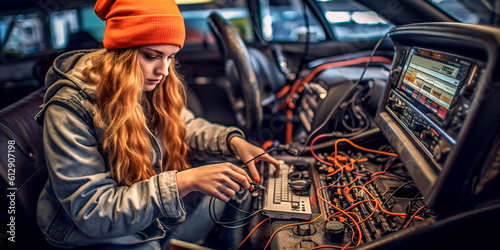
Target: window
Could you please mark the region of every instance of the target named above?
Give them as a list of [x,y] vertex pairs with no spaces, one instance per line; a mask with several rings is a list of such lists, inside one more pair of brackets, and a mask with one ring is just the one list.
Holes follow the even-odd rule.
[[367,8],[354,0],[316,0],[323,11],[336,39],[340,41],[351,41],[372,39],[376,39],[385,35],[394,25],[390,23],[381,17],[375,12]]
[[4,55],[16,57],[26,55],[34,55],[41,52],[55,53],[59,50],[63,50],[68,46],[70,35],[82,31],[88,32],[99,41],[102,41],[105,22],[100,20],[95,14],[92,6],[88,6],[80,9],[71,9],[52,12],[42,16],[35,14],[27,14],[0,16],[0,40],[3,45],[2,51]]
[[246,1],[243,0],[227,1],[195,0],[177,0],[180,9],[185,20],[186,30],[186,46],[194,47],[199,46],[214,45],[216,42],[214,37],[208,26],[207,19],[211,12],[214,10],[220,13],[226,20],[230,21],[235,28],[239,33],[243,40],[250,42],[254,40],[253,29],[249,16],[248,10],[246,6]]
[[38,16],[34,14],[25,14],[23,15],[13,15],[0,17],[0,35],[2,44],[4,44],[3,51],[4,54],[11,54],[15,55],[22,54],[30,54],[44,50],[47,46],[47,41],[44,35],[42,19]]
[[305,17],[304,12],[304,5],[303,1],[297,0],[292,0],[288,1],[284,0],[260,0],[261,21],[263,38],[268,41],[289,42],[306,41],[308,38],[310,42],[322,41],[326,39],[325,33],[318,21],[311,13],[308,8]]
[[[263,29],[263,37],[269,41],[283,41],[288,42],[305,41],[307,33],[311,42],[316,42],[326,40],[326,36],[322,26],[308,8],[307,11],[307,20],[304,14],[304,5],[303,1],[297,0],[260,0],[262,17],[261,21]],[[354,0],[317,0],[318,5],[330,27],[336,40],[341,41],[351,41],[372,39],[376,39],[385,35],[394,25],[388,22],[371,10]]]
[[[467,8],[465,6],[462,2],[455,0],[427,0],[434,5],[454,18],[461,22],[469,23],[478,24],[480,20],[478,15]],[[479,2],[473,4],[479,6],[478,3],[482,1],[477,1]]]
[[98,41],[102,41],[104,36],[105,22],[106,21],[103,21],[95,14],[93,6],[88,6],[80,9],[79,12],[81,17],[80,18],[80,30],[88,33]]
[[[177,0],[180,9],[185,20],[186,30],[186,46],[194,47],[198,46],[215,45],[215,39],[209,28],[206,20],[211,11],[215,10],[222,14],[224,18],[230,21],[246,42],[250,42],[254,40],[253,31],[253,27],[250,20],[245,0],[222,1],[206,0]],[[55,49],[63,49],[67,46],[69,34],[81,31],[88,33],[98,41],[102,41],[104,36],[105,22],[99,19],[94,11],[93,5],[84,5],[77,9],[54,12],[50,14],[50,27],[51,41],[50,45]],[[0,22],[0,36],[5,39],[11,17],[4,18]],[[48,47],[44,45],[39,47],[38,51]],[[16,47],[9,50],[19,50],[18,46],[10,45]],[[13,41],[12,44],[19,44]],[[40,31],[40,35],[45,34]]]
[[54,12],[50,14],[50,24],[52,40],[51,39],[53,49],[63,49],[67,46],[69,34],[73,33],[78,31],[79,27],[77,17],[77,10],[67,10],[65,11]]

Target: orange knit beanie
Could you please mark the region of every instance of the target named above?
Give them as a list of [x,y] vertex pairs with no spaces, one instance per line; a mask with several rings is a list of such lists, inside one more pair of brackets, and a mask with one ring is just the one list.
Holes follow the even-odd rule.
[[184,20],[177,5],[174,0],[98,0],[93,8],[100,19],[106,21],[103,43],[105,48],[110,49],[117,49],[156,44],[170,44],[179,45],[182,49],[185,39],[185,31]]

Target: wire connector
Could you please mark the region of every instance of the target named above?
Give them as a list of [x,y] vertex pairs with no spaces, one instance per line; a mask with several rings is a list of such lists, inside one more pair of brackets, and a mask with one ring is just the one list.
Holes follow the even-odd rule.
[[288,145],[279,144],[278,147],[280,150],[284,150],[287,153],[293,156],[298,156],[299,154],[299,150],[295,148],[291,147]]

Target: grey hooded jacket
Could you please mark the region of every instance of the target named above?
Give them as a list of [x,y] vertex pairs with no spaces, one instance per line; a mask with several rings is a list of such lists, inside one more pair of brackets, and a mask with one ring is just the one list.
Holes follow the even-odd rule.
[[[135,183],[131,186],[119,186],[111,177],[106,155],[102,148],[102,132],[93,126],[93,105],[95,98],[95,85],[85,82],[81,72],[90,63],[88,59],[103,50],[84,50],[65,53],[57,58],[47,74],[45,81],[48,88],[42,108],[35,118],[43,126],[44,145],[49,178],[39,198],[37,219],[40,227],[49,243],[56,246],[66,248],[97,244],[134,244],[161,238],[169,233],[169,226],[182,222],[186,215],[183,202],[179,194],[176,179],[176,171],[160,171],[161,148],[152,132],[151,137],[155,150],[153,167],[158,174],[149,179]],[[243,136],[243,132],[236,128],[217,125],[200,118],[195,118],[191,112],[184,110],[182,114],[187,130],[186,141],[191,151],[204,153],[221,158],[234,156],[227,145],[231,136]]]

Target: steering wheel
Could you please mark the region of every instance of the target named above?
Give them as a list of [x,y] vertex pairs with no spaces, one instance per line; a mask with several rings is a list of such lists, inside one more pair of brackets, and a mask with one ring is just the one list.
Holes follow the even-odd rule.
[[261,103],[261,98],[259,84],[254,70],[252,66],[251,60],[248,49],[244,42],[233,26],[218,13],[213,11],[207,19],[208,24],[215,36],[219,46],[223,54],[226,65],[225,69],[231,83],[233,96],[232,100],[236,115],[236,120],[239,127],[247,131],[254,131],[260,128],[263,120],[263,109]]

